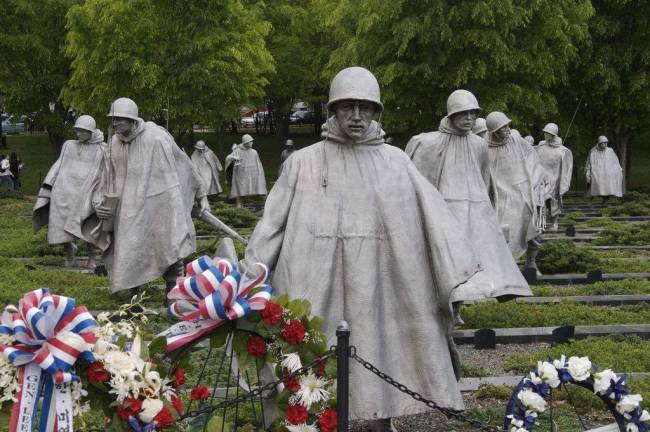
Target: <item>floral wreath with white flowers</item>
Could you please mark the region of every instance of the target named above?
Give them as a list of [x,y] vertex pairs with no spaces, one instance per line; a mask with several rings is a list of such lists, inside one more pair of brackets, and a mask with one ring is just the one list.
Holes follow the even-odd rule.
[[589,389],[599,396],[614,413],[617,421],[620,425],[625,424],[626,432],[650,432],[650,413],[641,407],[642,396],[637,394],[630,394],[630,389],[626,386],[627,374],[618,375],[608,368],[601,371],[586,357],[573,356],[567,360],[563,354],[560,359],[552,361],[540,361],[535,369],[518,384],[507,406],[504,429],[513,432],[528,432],[534,429],[538,415],[546,410],[547,404],[545,398],[549,397],[551,389],[555,389],[564,384],[575,384]]
[[[261,368],[265,363],[275,365],[276,376],[283,378],[283,387],[276,399],[280,418],[275,424],[291,432],[335,432],[337,427],[336,404],[336,358],[324,356],[328,352],[327,339],[321,330],[323,320],[319,317],[310,317],[311,305],[307,300],[289,300],[288,296],[282,295],[273,302],[268,302],[263,310],[251,314],[246,319],[251,326],[250,332],[237,332],[238,336],[233,340],[233,347],[238,357],[239,367],[245,366],[256,360]],[[308,374],[291,376],[292,373],[310,364],[314,365]]]

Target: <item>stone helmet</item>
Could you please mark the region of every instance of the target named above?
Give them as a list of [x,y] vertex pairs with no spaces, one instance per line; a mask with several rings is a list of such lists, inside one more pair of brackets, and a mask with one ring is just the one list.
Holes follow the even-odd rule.
[[206,148],[206,145],[204,141],[202,140],[198,140],[200,141],[197,141],[194,147],[197,149],[198,149],[202,150]]
[[465,111],[477,110],[477,111],[481,109],[475,96],[471,92],[462,89],[458,89],[451,93],[447,100],[447,117],[457,113]]
[[78,117],[74,125],[74,129],[79,129],[91,132],[94,132],[96,128],[96,121],[92,116],[88,115],[83,115]]
[[599,144],[604,143],[608,143],[608,138],[606,136],[602,135],[598,137],[597,143]]
[[240,144],[246,144],[254,141],[254,140],[252,136],[248,134],[244,134],[242,137],[242,140]]
[[346,100],[361,100],[370,102],[376,105],[378,113],[384,110],[381,101],[379,84],[375,76],[367,69],[360,67],[350,67],[342,70],[332,79],[329,91],[329,99],[326,106],[329,111],[333,104],[339,101]]
[[134,120],[139,120],[139,111],[137,106],[135,102],[128,98],[123,97],[115,100],[111,105],[108,117],[115,117],[128,118]]
[[525,140],[531,144],[531,145],[534,144],[534,137],[530,135],[528,135],[524,137],[524,141]]
[[285,143],[285,146],[293,146],[294,144],[293,140],[289,139],[287,139]]
[[479,134],[487,131],[486,120],[480,117],[476,119],[474,127],[472,129],[472,133],[479,135],[477,134]]
[[556,137],[558,136],[559,132],[559,128],[557,124],[552,123],[548,123],[542,130],[542,131],[553,135]]
[[507,125],[511,123],[511,119],[509,119],[503,112],[495,111],[489,114],[486,118],[486,124],[488,131],[492,133]]

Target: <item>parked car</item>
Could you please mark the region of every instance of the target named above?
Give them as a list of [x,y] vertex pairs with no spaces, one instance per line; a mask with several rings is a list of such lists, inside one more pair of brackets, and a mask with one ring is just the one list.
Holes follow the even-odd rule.
[[253,116],[249,116],[251,117],[243,117],[240,119],[240,123],[241,127],[254,127],[255,125],[255,117]]
[[290,115],[289,119],[289,123],[294,125],[299,124],[314,124],[316,121],[316,117],[313,111],[296,111]]
[[25,125],[24,120],[20,119],[14,122],[14,117],[2,114],[2,132],[5,134],[19,134],[25,132]]

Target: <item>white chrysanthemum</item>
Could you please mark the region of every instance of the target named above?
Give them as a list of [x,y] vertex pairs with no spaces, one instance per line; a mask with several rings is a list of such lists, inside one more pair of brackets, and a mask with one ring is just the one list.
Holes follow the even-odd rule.
[[650,421],[650,412],[646,411],[648,410],[643,410],[642,413],[641,417],[640,415],[640,420],[646,422]]
[[132,394],[131,390],[131,386],[129,382],[121,375],[113,375],[110,381],[111,390],[108,392],[115,395],[118,402],[122,403],[124,399]]
[[302,364],[300,358],[300,356],[296,353],[285,354],[280,366],[286,369],[291,373],[302,368]]
[[590,377],[591,373],[592,364],[588,357],[581,357],[571,356],[568,361],[568,365],[567,369],[572,378],[577,381],[584,381]]
[[17,379],[18,369],[9,362],[4,355],[0,354],[0,408],[2,403],[10,401],[15,402],[18,400],[14,397],[20,389]]
[[634,411],[639,405],[642,400],[641,395],[637,394],[629,395],[623,396],[619,402],[617,403],[616,408],[619,413],[626,413]]
[[329,391],[324,388],[327,384],[327,380],[317,377],[311,373],[300,378],[300,389],[295,393],[300,399],[301,404],[305,406],[309,409],[313,403],[323,401],[328,399],[330,395]]
[[612,380],[617,382],[618,378],[617,376],[611,369],[607,369],[600,372],[595,373],[593,377],[594,381],[593,388],[594,392],[599,394],[604,395],[609,388]]
[[522,391],[518,394],[518,398],[520,401],[526,408],[539,413],[544,412],[546,408],[546,402],[541,396],[529,389],[527,389]]
[[156,416],[162,409],[164,405],[162,401],[158,399],[145,399],[142,403],[142,411],[138,415],[140,420],[145,423],[151,423]]
[[289,432],[318,432],[318,428],[314,425],[308,425],[310,424],[302,423],[304,424],[292,425],[287,425],[285,426]]
[[132,338],[134,333],[134,328],[133,326],[130,322],[126,321],[119,321],[119,322],[115,324],[115,332],[127,338]]
[[145,381],[148,386],[155,392],[158,393],[161,389],[163,385],[160,375],[157,371],[151,371],[145,374]]
[[562,355],[559,360],[554,360],[553,365],[554,365],[556,369],[560,369],[564,368],[566,363],[566,359],[565,355]]
[[113,375],[128,374],[128,373],[137,369],[136,362],[130,353],[118,351],[108,351],[103,357],[104,368]]
[[538,362],[537,368],[539,377],[542,381],[548,385],[553,388],[557,388],[560,384],[559,376],[555,366],[548,362]]

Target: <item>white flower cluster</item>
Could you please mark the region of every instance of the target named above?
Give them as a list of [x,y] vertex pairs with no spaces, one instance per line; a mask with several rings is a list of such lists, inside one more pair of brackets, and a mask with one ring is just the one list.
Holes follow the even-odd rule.
[[[572,356],[567,360],[563,354],[560,359],[549,362],[538,362],[536,371],[531,371],[529,377],[524,378],[524,384],[527,380],[538,386],[546,384],[553,390],[561,385],[560,373],[569,374],[573,382],[583,382],[592,377],[594,393],[604,397],[609,393],[609,398],[615,399],[616,395],[610,391],[611,385],[620,379],[612,370],[608,369],[592,374],[593,365],[589,358]],[[524,417],[536,419],[538,415],[546,410],[547,404],[544,398],[532,388],[526,387],[515,396],[518,402],[524,409]],[[639,394],[622,396],[616,405],[616,410],[625,417],[628,421],[632,419],[632,414],[639,408],[642,398]],[[512,427],[509,432],[528,432],[522,419],[511,414],[506,417],[511,419],[510,423]],[[627,432],[639,432],[639,427],[631,421],[627,426]],[[643,410],[639,420],[645,422],[650,421],[650,412]]]
[[17,379],[18,375],[18,368],[9,362],[5,356],[0,354],[0,409],[3,403],[8,401],[17,402],[15,395],[20,389]]

